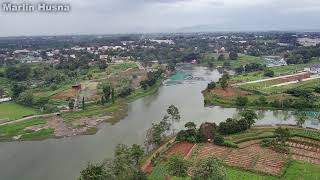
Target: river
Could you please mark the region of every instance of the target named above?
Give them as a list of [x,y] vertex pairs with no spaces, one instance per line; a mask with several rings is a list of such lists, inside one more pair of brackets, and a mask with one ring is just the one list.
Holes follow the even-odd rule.
[[[7,180],[68,180],[77,179],[81,170],[86,167],[88,162],[101,162],[103,159],[112,157],[114,148],[117,144],[122,143],[130,145],[134,143],[143,144],[146,130],[151,127],[152,123],[160,121],[164,115],[168,106],[174,104],[179,108],[181,116],[181,122],[177,123],[175,129],[182,128],[185,123],[189,121],[193,121],[199,124],[206,121],[219,123],[227,118],[236,116],[238,110],[233,108],[209,107],[204,107],[201,91],[206,87],[207,83],[213,80],[218,80],[221,75],[217,70],[211,70],[201,67],[188,66],[181,69],[194,77],[187,80],[164,81],[165,85],[160,87],[156,94],[140,99],[129,104],[128,111],[128,116],[114,125],[106,124],[102,124],[97,134],[93,135],[69,137],[70,138],[51,139],[40,141],[10,142],[6,142],[0,143],[0,179]],[[266,124],[274,124],[278,123],[295,124],[294,118],[290,112],[282,111],[258,111],[260,119],[255,123],[259,125]],[[319,121],[307,121],[305,125],[319,128]]]

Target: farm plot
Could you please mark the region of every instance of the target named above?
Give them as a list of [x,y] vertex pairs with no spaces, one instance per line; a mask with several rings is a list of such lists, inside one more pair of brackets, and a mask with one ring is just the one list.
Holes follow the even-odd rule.
[[279,175],[284,167],[288,159],[288,156],[276,152],[270,149],[265,148],[261,148],[259,144],[254,144],[241,149],[235,149],[224,147],[218,146],[213,144],[207,143],[202,148],[198,150],[197,159],[201,159],[209,156],[213,156],[224,161],[228,165],[250,170],[258,171],[269,174],[274,175]]
[[183,157],[187,156],[187,155],[190,151],[194,145],[195,144],[189,143],[183,142],[185,143],[179,143],[175,145],[171,148],[170,149],[166,154],[166,157],[169,157],[173,155],[174,154],[179,154],[183,156]]

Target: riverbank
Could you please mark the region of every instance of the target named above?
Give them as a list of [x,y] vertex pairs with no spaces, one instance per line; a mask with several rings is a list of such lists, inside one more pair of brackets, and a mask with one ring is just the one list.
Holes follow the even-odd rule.
[[0,126],[0,141],[24,141],[41,140],[49,138],[59,138],[80,135],[91,135],[97,133],[99,129],[99,125],[104,122],[114,124],[127,116],[128,108],[128,103],[129,103],[141,98],[155,93],[161,85],[163,81],[159,80],[154,85],[145,90],[140,88],[135,90],[132,94],[125,98],[119,99],[113,104],[111,102],[104,105],[93,103],[86,104],[85,109],[76,111],[62,112],[49,117],[43,117],[28,119],[14,123],[11,123]]
[[[206,88],[202,93],[204,97],[204,103],[207,105],[213,105],[225,107],[244,108],[275,110],[294,110],[317,111],[320,106],[320,98],[319,100],[320,93],[319,89],[320,79],[320,75],[313,75],[307,72],[302,71],[300,72],[293,72],[289,75],[285,75],[269,78],[263,78],[259,80],[255,79],[254,76],[261,76],[262,72],[247,73],[247,76],[241,75],[235,75],[230,77],[227,81],[227,87],[221,87],[220,83],[216,83],[216,86],[210,89]],[[286,71],[293,71],[296,66],[291,67],[277,68],[278,73]]]

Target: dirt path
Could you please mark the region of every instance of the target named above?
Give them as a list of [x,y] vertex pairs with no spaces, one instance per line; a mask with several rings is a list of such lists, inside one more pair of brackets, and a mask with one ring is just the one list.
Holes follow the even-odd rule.
[[284,83],[273,85],[268,87],[268,88],[277,87],[283,86],[287,85],[294,84],[301,82],[313,80],[318,79],[320,78],[320,76],[316,76],[314,77],[309,78],[305,79],[300,80],[302,81],[295,80],[297,81],[292,81]]
[[306,72],[302,72],[298,73],[289,75],[281,76],[270,78],[263,79],[259,80],[252,81],[241,83],[234,84],[233,86],[239,86],[247,84],[250,84],[262,82],[273,80],[284,78],[292,77],[300,75],[306,74]]
[[142,171],[143,171],[147,173],[151,173],[152,169],[151,159],[156,156],[157,153],[161,153],[167,146],[169,143],[173,143],[175,140],[175,138],[172,139],[168,142],[163,145],[159,148],[146,160],[142,166]]
[[49,117],[56,116],[61,113],[50,113],[52,114],[48,114],[36,115],[30,116],[16,120],[11,121],[2,123],[1,122],[0,126],[9,125],[7,124],[12,124],[28,120],[35,118],[45,118]]

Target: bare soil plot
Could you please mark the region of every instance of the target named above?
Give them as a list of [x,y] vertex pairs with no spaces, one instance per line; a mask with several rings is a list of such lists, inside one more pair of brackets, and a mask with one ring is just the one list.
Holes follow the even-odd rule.
[[68,137],[78,135],[87,132],[88,128],[95,127],[100,123],[109,118],[111,117],[107,116],[103,117],[81,118],[74,121],[70,124],[65,123],[65,122],[62,117],[58,116],[52,116],[47,119],[47,123],[45,124],[36,125],[27,127],[25,130],[39,131],[43,129],[50,129],[48,128],[54,129],[54,133],[55,137]]
[[202,159],[207,157],[212,156],[216,157],[220,159],[224,159],[228,153],[232,150],[226,147],[225,147],[214,145],[211,143],[205,143],[203,147],[200,150],[197,155],[197,156],[198,159]]
[[316,164],[320,164],[320,147],[308,144],[308,145],[306,144],[294,142],[290,142],[287,144],[291,147],[289,147],[290,151],[292,154],[292,159],[298,160],[302,160],[307,162],[310,163]]
[[225,90],[221,88],[216,88],[211,91],[212,94],[215,94],[221,97],[228,97],[243,96],[248,95],[251,93],[244,91],[243,91],[239,89],[231,87],[226,88]]
[[194,145],[195,144],[184,142],[182,143],[175,144],[168,152],[167,151],[166,157],[169,157],[173,155],[174,154],[179,154],[183,156],[184,157],[188,154]]
[[250,147],[249,147],[238,150],[239,149],[232,150],[230,154],[228,154],[225,160],[225,161],[228,165],[235,166],[243,168],[248,169],[252,167],[257,156],[258,156],[258,152],[255,148],[255,150],[251,150],[254,148]]

